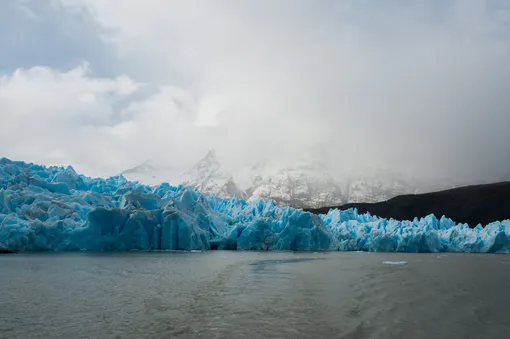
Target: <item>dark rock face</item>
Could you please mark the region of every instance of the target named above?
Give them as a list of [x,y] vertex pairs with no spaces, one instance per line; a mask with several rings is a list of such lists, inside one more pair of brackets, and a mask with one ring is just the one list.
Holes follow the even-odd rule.
[[443,191],[414,195],[401,195],[381,203],[353,203],[339,206],[305,210],[317,214],[327,213],[332,208],[344,209],[357,208],[360,214],[369,212],[373,215],[386,218],[393,218],[399,220],[411,220],[415,217],[424,217],[432,213],[439,218],[444,215],[459,223],[466,223],[473,227],[479,224],[485,225],[491,222],[510,219],[510,182],[501,182],[492,184],[467,186]]

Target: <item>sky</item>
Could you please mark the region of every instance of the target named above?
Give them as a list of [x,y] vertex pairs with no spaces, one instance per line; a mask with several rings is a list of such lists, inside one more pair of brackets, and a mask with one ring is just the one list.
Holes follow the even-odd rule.
[[290,0],[181,0],[6,0],[0,13],[0,156],[45,164],[71,164],[79,171],[92,176],[113,175],[151,159],[185,170],[212,148],[234,169],[266,158],[284,167],[304,158],[322,161],[335,173],[380,168],[421,177],[464,178],[473,182],[510,179],[510,0],[350,0],[340,1]]

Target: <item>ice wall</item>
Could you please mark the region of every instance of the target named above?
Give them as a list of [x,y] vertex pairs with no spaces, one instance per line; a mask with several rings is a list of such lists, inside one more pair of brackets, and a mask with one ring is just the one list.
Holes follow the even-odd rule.
[[234,198],[229,200],[206,196],[189,188],[171,186],[165,183],[154,188],[129,181],[122,176],[105,179],[94,179],[77,174],[72,167],[47,167],[4,159],[0,160],[0,249],[27,251],[56,251],[196,250],[212,248],[246,250],[319,250],[429,252],[510,252],[510,221],[495,222],[484,227],[478,226],[472,229],[444,217],[439,220],[432,215],[419,220],[407,221],[386,220],[367,214],[359,215],[356,210],[334,211],[319,216],[287,207],[280,207],[271,201],[248,202]]

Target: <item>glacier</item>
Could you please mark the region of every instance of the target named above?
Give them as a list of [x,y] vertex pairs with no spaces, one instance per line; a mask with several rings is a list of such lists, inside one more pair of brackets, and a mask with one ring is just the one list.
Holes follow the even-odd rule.
[[381,218],[368,214],[359,214],[356,209],[330,211],[323,215],[315,215],[299,209],[278,206],[274,201],[259,200],[250,202],[234,197],[230,199],[204,195],[190,187],[174,186],[164,183],[153,187],[127,180],[123,175],[107,178],[92,178],[79,174],[71,167],[44,166],[1,158],[0,163],[0,251],[118,251],[141,250],[197,250],[220,249],[228,250],[353,251],[396,252],[465,252],[510,253],[510,220],[496,221],[483,227],[479,225],[473,228],[466,224],[458,224],[444,216],[439,219],[432,215],[419,219],[401,221]]

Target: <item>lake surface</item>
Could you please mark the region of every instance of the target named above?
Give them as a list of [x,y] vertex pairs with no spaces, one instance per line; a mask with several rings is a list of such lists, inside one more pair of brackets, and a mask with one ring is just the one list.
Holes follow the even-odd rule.
[[[344,253],[340,252],[324,253],[227,252],[213,251],[197,253],[172,253],[166,252],[110,254],[65,253],[61,254],[21,254],[0,256],[0,338],[211,338],[477,338],[510,338],[510,255],[447,254]],[[408,265],[386,265],[382,261],[407,261]]]

